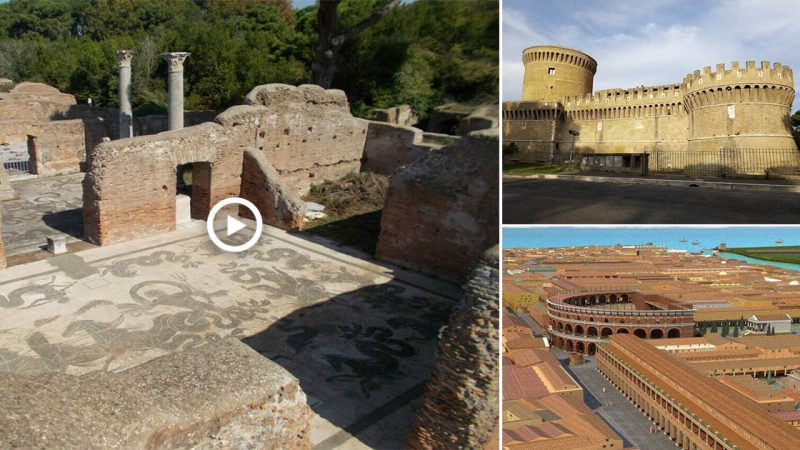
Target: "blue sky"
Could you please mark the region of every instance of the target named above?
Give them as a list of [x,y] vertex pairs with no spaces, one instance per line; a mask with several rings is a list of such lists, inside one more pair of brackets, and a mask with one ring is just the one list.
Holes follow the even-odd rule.
[[[503,100],[519,100],[524,69],[521,60],[521,50],[532,45],[551,44],[576,48],[589,54],[599,62],[593,89],[626,88],[647,85],[678,83],[690,72],[720,63],[729,65],[731,61],[764,60],[788,65],[794,70],[796,90],[800,74],[800,0],[503,0],[503,74]],[[800,110],[800,99],[796,97],[792,111]]]

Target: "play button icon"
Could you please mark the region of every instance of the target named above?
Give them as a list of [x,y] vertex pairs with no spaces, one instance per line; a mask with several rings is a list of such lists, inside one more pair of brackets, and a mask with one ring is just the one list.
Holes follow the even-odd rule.
[[228,237],[243,229],[247,226],[242,222],[227,215],[227,228],[226,232]]
[[[239,252],[244,251],[252,247],[258,240],[262,233],[263,227],[263,223],[261,215],[259,211],[252,202],[238,197],[231,197],[217,203],[210,211],[207,221],[207,231],[210,238],[217,247],[228,252]],[[243,206],[250,211],[255,219],[256,225],[254,233],[247,241],[239,245],[232,245],[222,241],[216,233],[214,222],[218,213],[225,207],[231,205],[238,205]],[[226,217],[226,236],[229,237],[247,228],[247,224],[229,214]]]

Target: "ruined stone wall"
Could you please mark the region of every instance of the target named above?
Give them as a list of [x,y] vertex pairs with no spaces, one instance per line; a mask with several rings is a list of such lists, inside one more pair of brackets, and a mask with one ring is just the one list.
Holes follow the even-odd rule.
[[442,145],[424,143],[424,134],[422,130],[416,128],[379,122],[369,121],[367,131],[366,141],[363,150],[362,162],[364,171],[374,172],[389,175],[401,167],[423,156],[433,149],[442,147]]
[[474,267],[466,283],[464,298],[453,312],[446,327],[442,329],[439,336],[437,361],[428,378],[421,404],[417,409],[413,427],[408,440],[411,449],[478,448],[497,443],[489,441],[495,436],[493,432],[499,425],[498,398],[499,374],[499,275],[498,250],[496,246],[483,254],[480,262]]
[[84,180],[84,216],[85,238],[94,244],[104,244],[134,239],[174,230],[175,225],[176,167],[180,164],[193,163],[210,163],[209,186],[197,181],[193,183],[192,214],[195,218],[205,219],[212,206],[222,199],[240,194],[242,155],[246,144],[217,124],[206,123],[200,125],[154,135],[102,143],[89,153],[88,171]]
[[[305,204],[295,192],[294,189],[282,183],[276,170],[269,162],[264,154],[257,150],[247,149],[244,154],[242,173],[241,197],[251,201],[262,214],[263,223],[285,229],[302,229],[304,224]],[[247,208],[241,207],[238,215],[253,219],[252,215]]]
[[42,177],[80,172],[80,162],[85,159],[85,148],[84,123],[79,120],[65,120],[63,121],[51,121],[42,123],[38,128],[38,133],[29,149],[31,153],[31,172]]
[[393,175],[382,216],[381,229],[376,251],[376,258],[388,261],[419,271],[432,273],[459,281],[464,279],[482,251],[498,242],[498,204],[499,200],[498,171],[498,137],[466,136],[452,146],[433,151],[402,168]]
[[250,109],[259,119],[253,134],[256,148],[261,150],[280,175],[284,183],[295,187],[300,195],[306,194],[312,184],[341,178],[351,172],[360,172],[368,121],[352,117],[346,95],[342,90],[325,90],[315,85],[302,85],[298,87],[278,84],[255,87],[245,98],[245,103],[254,109]]
[[[84,222],[86,238],[94,243],[103,244],[139,238],[175,229],[176,165],[192,162],[196,163],[193,178],[191,211],[194,218],[205,219],[211,207],[224,198],[243,194],[263,202],[262,214],[279,226],[294,228],[297,224],[297,196],[308,191],[311,183],[337,179],[360,168],[367,123],[350,115],[346,99],[341,91],[325,90],[317,86],[266,85],[255,88],[248,96],[248,105],[235,106],[218,115],[215,123],[207,123],[175,131],[103,143],[90,152],[87,175],[84,181]],[[243,167],[243,153],[248,149],[261,153],[263,165],[256,158]],[[257,186],[252,180],[260,180],[267,184]],[[242,183],[243,169],[248,178]]]
[[229,338],[221,341],[170,354],[118,373],[93,373],[77,377],[60,373],[51,373],[34,376],[4,373],[0,375],[0,448],[70,448],[93,449],[118,448],[220,448],[281,448],[310,449],[310,424],[312,412],[297,379],[279,365],[260,355],[236,339]]

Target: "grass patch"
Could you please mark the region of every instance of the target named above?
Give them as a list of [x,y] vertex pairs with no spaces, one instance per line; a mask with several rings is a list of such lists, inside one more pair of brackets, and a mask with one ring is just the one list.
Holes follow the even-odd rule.
[[579,169],[575,167],[550,165],[543,165],[524,163],[519,163],[517,164],[508,165],[503,167],[503,173],[509,175],[547,174],[570,173],[578,173]]
[[389,179],[385,176],[369,172],[351,173],[336,181],[328,181],[313,185],[304,200],[319,203],[326,207],[324,211],[327,216],[307,223],[303,231],[333,240],[342,244],[358,248],[370,254],[374,253],[380,231],[381,215]]
[[738,248],[729,248],[724,251],[761,260],[800,264],[800,246],[775,246],[772,247]]

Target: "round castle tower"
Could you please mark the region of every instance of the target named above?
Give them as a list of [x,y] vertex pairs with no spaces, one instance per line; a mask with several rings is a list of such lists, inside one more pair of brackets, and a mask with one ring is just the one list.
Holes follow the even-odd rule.
[[523,61],[525,69],[522,94],[522,101],[532,101],[555,102],[560,101],[566,96],[592,94],[593,78],[597,68],[597,62],[590,56],[582,52],[567,48],[555,46],[534,46],[523,50]]
[[772,68],[767,60],[757,67],[754,61],[748,61],[743,69],[738,62],[733,62],[728,71],[723,63],[716,66],[716,71],[712,72],[709,65],[703,71],[697,70],[684,78],[685,106],[689,114],[688,150],[749,149],[796,149],[790,126],[790,111],[794,96],[792,69],[776,62]]

